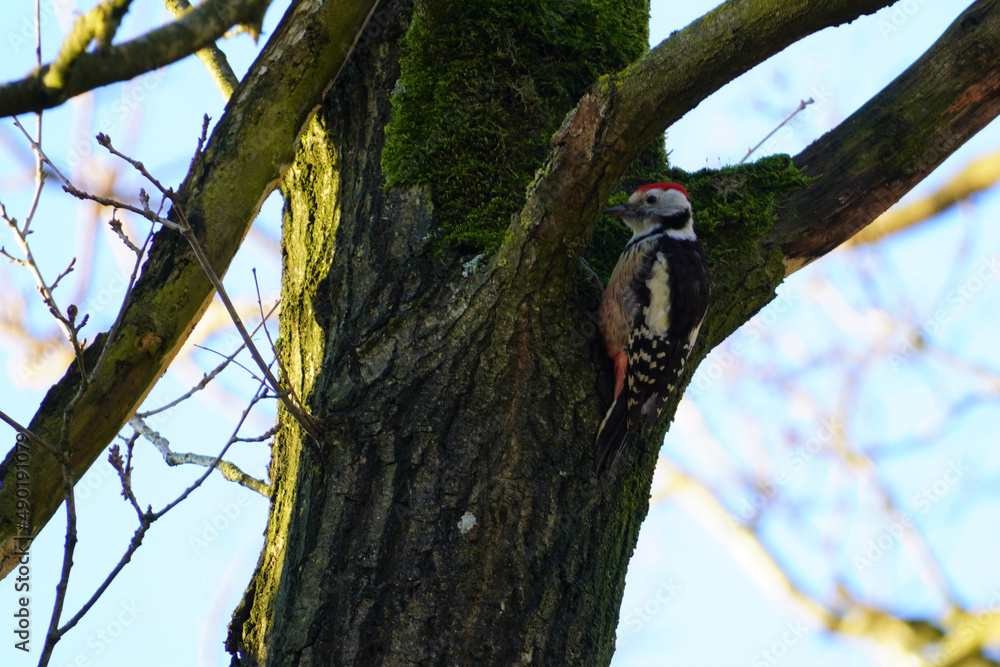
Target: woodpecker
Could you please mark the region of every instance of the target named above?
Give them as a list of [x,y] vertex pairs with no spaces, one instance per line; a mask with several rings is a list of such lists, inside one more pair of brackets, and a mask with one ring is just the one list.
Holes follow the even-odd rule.
[[598,430],[595,451],[595,472],[600,476],[610,473],[630,434],[643,420],[645,429],[652,427],[665,401],[674,388],[694,345],[707,308],[710,288],[705,254],[694,232],[692,209],[686,189],[677,183],[656,183],[641,187],[632,194],[625,205],[604,209],[604,214],[620,217],[634,233],[614,268],[600,305],[599,324],[608,353],[614,363],[615,374],[614,400]]

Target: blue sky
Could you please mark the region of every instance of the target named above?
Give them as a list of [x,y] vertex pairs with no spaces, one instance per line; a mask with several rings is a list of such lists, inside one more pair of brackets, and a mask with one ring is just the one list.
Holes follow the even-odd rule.
[[[1000,277],[974,281],[1000,254],[1000,198],[991,191],[925,225],[869,249],[836,252],[787,279],[777,300],[706,359],[662,449],[670,464],[713,489],[731,516],[747,506],[759,511],[758,535],[802,592],[827,602],[840,583],[864,602],[905,615],[942,613],[941,577],[948,596],[974,609],[1000,602],[1000,574],[989,558],[998,545],[995,437],[998,425],[997,390],[955,358],[993,369],[1000,368],[995,339]],[[736,531],[693,492],[664,490],[678,479],[666,465],[656,475],[653,501],[629,571],[614,665],[901,665],[899,656],[867,642],[829,634],[732,545]],[[228,665],[222,645],[226,625],[257,560],[267,513],[265,499],[216,477],[153,528],[132,562],[81,624],[59,643],[52,665],[134,665],[139,654],[148,665]],[[805,97],[817,100],[757,153],[797,152],[847,117],[923,52],[964,7],[938,0],[910,0],[893,9],[812,36],[751,71],[708,99],[667,132],[673,163],[690,170],[735,163]],[[97,188],[112,162],[94,160],[96,131],[103,131],[167,183],[180,183],[198,138],[203,113],[218,119],[225,104],[198,60],[193,58],[129,84],[106,88],[45,114],[45,145],[54,161],[79,184]],[[86,332],[105,330],[115,316],[131,261],[83,205],[57,195],[50,183],[31,238],[48,277],[95,244],[93,276],[83,285],[81,267],[60,290],[93,318]],[[135,519],[106,460],[99,461],[77,487],[81,539],[66,609],[73,613],[118,559],[134,531]],[[245,372],[233,367],[199,404],[186,405],[154,423],[179,451],[213,452],[226,440],[249,389]],[[0,406],[25,424],[66,363],[60,356],[26,369],[24,349],[2,332]],[[280,202],[272,196],[225,280],[236,295],[248,296],[254,267],[268,296],[279,286]],[[65,525],[61,511],[33,544],[31,605],[36,648],[48,619],[61,559]],[[201,473],[198,468],[167,468],[157,452],[145,442],[136,448],[136,486],[143,502],[161,507]],[[9,211],[21,217],[32,193],[22,175],[31,155],[7,120],[0,132],[0,194]],[[7,36],[0,35],[0,78],[13,79],[32,67],[31,42],[19,39],[32,4],[18,0]],[[217,362],[212,354],[197,350],[156,385],[146,407],[175,398]],[[712,8],[715,2],[652,3],[652,44]],[[913,194],[933,190],[973,157],[998,149],[1000,133],[994,123],[955,154]],[[45,59],[50,59],[67,24],[69,0],[43,5]],[[135,35],[166,19],[160,3],[136,2],[122,29]],[[231,457],[253,475],[264,476],[267,448],[248,444]],[[245,71],[257,51],[247,36],[223,44],[238,74]],[[839,447],[856,447],[879,474],[875,485],[862,467],[845,468]],[[887,494],[916,527],[896,536],[881,494]],[[34,333],[52,332],[51,320],[40,304],[24,304]],[[19,666],[37,663],[37,651],[29,659],[0,642],[0,663]],[[256,413],[244,433],[259,434],[274,420],[269,404]],[[906,333],[923,326],[933,353],[908,349]],[[0,581],[0,617],[12,618],[13,581]],[[234,336],[223,329],[202,341],[217,350],[232,350]],[[0,266],[2,285],[28,286],[22,269]],[[129,198],[142,184],[124,170],[116,192]],[[757,496],[752,483],[780,480],[773,493]],[[283,3],[268,12],[264,40],[283,12]],[[912,558],[919,535],[933,557]],[[941,326],[925,327],[943,307],[946,317]],[[879,557],[864,565],[870,544]]]

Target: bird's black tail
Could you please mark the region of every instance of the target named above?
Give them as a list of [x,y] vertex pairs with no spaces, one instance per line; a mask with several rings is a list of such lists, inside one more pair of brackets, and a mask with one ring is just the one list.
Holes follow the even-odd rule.
[[600,477],[609,474],[626,443],[628,432],[627,425],[628,419],[625,392],[621,392],[609,409],[599,428],[596,439],[595,452],[595,473]]

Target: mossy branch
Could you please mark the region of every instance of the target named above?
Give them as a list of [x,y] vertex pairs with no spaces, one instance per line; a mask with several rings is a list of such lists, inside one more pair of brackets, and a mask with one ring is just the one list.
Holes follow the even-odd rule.
[[932,47],[906,71],[843,123],[794,157],[795,164],[816,180],[806,189],[794,193],[780,203],[777,222],[765,239],[764,246],[779,249],[785,259],[786,275],[825,254],[867,226],[1000,113],[1000,0],[978,0],[960,15]]
[[[97,6],[94,11],[84,16],[71,33],[54,63],[43,67],[21,80],[0,85],[0,117],[39,111],[57,106],[75,96],[102,86],[130,79],[170,64],[214,43],[235,25],[245,24],[258,31],[271,0],[208,0],[179,19],[135,39],[116,46],[110,46],[110,39],[128,3],[121,0]],[[93,52],[84,51],[95,38],[100,48]]]
[[51,65],[43,78],[44,86],[51,88],[62,88],[65,83],[65,78],[78,58],[84,53],[91,43],[96,40],[100,52],[109,48],[122,19],[130,6],[132,0],[108,0],[99,4],[85,14],[79,17],[70,33],[64,41],[55,60]]
[[671,124],[729,81],[798,40],[821,29],[846,22],[892,4],[891,0],[839,0],[823,3],[795,0],[780,3],[782,11],[775,11],[774,1],[751,0],[726,3],[674,34],[633,65],[616,75],[604,77],[585,95],[554,137],[551,156],[529,189],[527,202],[512,227],[500,254],[500,262],[518,269],[524,277],[536,282],[540,272],[547,276],[572,270],[600,210],[625,170],[647,145],[658,139]]

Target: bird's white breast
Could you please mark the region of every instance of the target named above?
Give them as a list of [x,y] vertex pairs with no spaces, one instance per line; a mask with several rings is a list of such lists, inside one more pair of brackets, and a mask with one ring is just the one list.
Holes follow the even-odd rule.
[[650,296],[650,301],[645,315],[646,326],[656,335],[665,336],[669,327],[670,319],[670,293],[668,273],[668,261],[663,252],[658,252],[646,283]]

